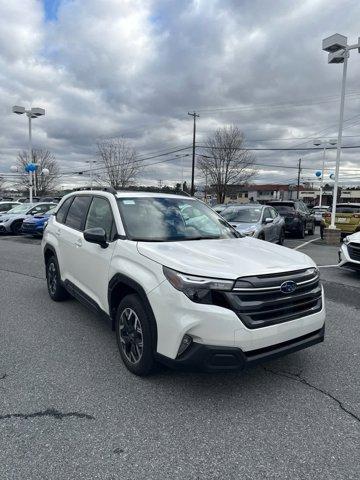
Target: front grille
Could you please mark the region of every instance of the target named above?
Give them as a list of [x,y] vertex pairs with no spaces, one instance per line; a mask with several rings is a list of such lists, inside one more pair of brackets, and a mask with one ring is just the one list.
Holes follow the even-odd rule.
[[349,256],[352,260],[359,261],[360,261],[360,244],[358,243],[350,243],[347,247]]
[[[226,294],[229,305],[236,313],[246,326],[251,329],[259,328],[292,320],[312,314],[321,310],[322,306],[322,293],[318,271],[313,268],[298,271],[269,275],[262,275],[249,277],[245,277],[238,279],[232,292]],[[281,284],[290,280],[296,283],[296,289],[291,293],[283,293],[280,288]]]
[[22,231],[26,232],[27,231],[31,231],[35,230],[35,225],[33,224],[27,224],[23,223],[22,226]]

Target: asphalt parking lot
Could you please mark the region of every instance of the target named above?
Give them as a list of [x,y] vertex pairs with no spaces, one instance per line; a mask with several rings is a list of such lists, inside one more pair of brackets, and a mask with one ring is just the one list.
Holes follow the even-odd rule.
[[205,479],[358,479],[360,468],[360,275],[333,266],[337,261],[337,247],[326,247],[317,235],[302,240],[286,239],[286,245],[311,255],[320,266],[327,299],[326,342],[243,373],[215,374],[179,372],[164,369],[150,378],[142,379],[129,374],[120,360],[114,334],[109,326],[75,300],[58,303],[51,302],[47,293],[39,240],[7,236],[0,237],[0,309],[1,325],[0,348],[0,479]]

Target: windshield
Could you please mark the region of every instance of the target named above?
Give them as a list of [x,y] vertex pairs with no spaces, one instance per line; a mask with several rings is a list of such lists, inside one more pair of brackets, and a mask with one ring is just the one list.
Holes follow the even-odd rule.
[[260,221],[262,209],[260,208],[253,208],[255,207],[250,208],[238,207],[239,208],[234,207],[230,207],[222,212],[222,216],[229,222],[250,223],[256,223]]
[[8,211],[9,214],[17,214],[24,213],[31,208],[32,204],[26,203],[27,204],[22,204],[15,207]]
[[179,198],[149,197],[118,198],[118,204],[126,232],[130,239],[141,241],[174,241],[227,238],[235,238],[241,236],[210,208],[196,200]]

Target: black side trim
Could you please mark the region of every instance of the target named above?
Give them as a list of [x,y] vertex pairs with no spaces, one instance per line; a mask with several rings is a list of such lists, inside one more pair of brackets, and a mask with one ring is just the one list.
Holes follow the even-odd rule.
[[64,286],[70,294],[74,297],[84,305],[95,313],[99,314],[103,317],[110,321],[111,320],[108,314],[102,310],[100,306],[89,296],[78,287],[69,280],[64,280]]
[[205,345],[199,344],[194,342],[190,348],[182,355],[174,360],[159,354],[156,355],[159,361],[172,368],[196,368],[211,372],[221,371],[242,370],[256,365],[314,345],[324,341],[325,325],[321,329],[303,336],[278,344],[244,353],[241,349],[234,347],[226,347]]

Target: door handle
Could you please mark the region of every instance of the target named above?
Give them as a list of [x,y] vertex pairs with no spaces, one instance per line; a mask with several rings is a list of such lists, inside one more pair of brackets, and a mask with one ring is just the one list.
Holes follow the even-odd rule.
[[83,240],[79,239],[75,242],[75,246],[80,247],[82,246],[82,241]]
[[59,236],[61,235],[61,230],[59,229],[56,231],[56,235]]

